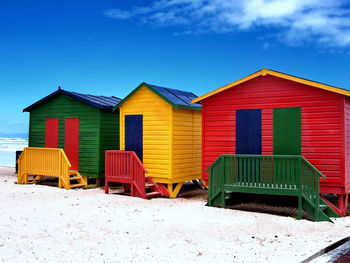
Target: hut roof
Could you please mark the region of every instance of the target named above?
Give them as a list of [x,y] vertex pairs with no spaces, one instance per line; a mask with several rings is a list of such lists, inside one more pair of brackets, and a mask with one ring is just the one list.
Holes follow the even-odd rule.
[[148,84],[144,82],[137,87],[117,105],[114,109],[118,108],[126,101],[138,90],[142,87],[146,87],[177,109],[182,108],[189,109],[198,110],[202,109],[200,104],[191,104],[192,100],[199,97],[191,92],[190,92],[174,89],[167,88],[149,84]]
[[255,78],[260,76],[264,76],[269,75],[279,77],[288,80],[300,83],[321,89],[333,92],[347,96],[350,96],[350,91],[348,90],[339,88],[322,83],[302,78],[291,75],[276,71],[265,68],[261,70],[241,79],[221,87],[213,91],[196,98],[192,100],[192,103],[199,103],[203,100],[214,95],[247,81]]
[[104,110],[112,110],[121,100],[122,99],[112,96],[109,97],[105,96],[99,96],[87,94],[83,94],[64,90],[59,87],[56,91],[43,98],[31,105],[22,110],[25,112],[30,112],[31,110],[55,96],[59,94],[64,94],[74,99],[81,101],[99,109]]

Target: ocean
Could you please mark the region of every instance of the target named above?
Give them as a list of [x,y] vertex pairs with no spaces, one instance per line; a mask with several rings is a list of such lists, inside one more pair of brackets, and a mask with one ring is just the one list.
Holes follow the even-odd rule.
[[15,166],[16,156],[16,154],[15,154],[17,150],[23,150],[23,148],[28,146],[28,139],[26,138],[0,138],[0,165],[11,166]]

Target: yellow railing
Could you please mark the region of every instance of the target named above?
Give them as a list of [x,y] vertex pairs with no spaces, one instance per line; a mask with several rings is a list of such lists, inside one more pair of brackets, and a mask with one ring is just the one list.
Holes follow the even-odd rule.
[[70,181],[70,169],[71,165],[63,149],[53,148],[26,147],[23,151],[17,162],[18,162],[18,184],[28,184],[28,175],[36,176],[50,176],[59,178],[59,187],[69,189],[71,188]]

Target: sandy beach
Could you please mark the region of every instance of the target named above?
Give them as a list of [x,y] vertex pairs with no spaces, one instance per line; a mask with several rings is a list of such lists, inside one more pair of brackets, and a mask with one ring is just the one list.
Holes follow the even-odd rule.
[[274,215],[225,209],[206,207],[206,196],[205,192],[174,199],[158,198],[148,200],[113,194],[105,195],[103,189],[75,190],[68,190],[42,185],[17,185],[14,168],[1,166],[0,174],[0,262],[171,262],[299,262],[332,243],[350,235],[350,217],[335,219],[334,223],[309,221]]

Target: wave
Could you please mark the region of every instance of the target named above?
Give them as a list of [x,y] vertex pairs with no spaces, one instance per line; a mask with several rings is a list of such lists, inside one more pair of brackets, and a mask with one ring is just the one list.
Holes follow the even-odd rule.
[[26,138],[0,138],[0,151],[11,151],[22,150],[23,148],[28,146],[28,139]]
[[15,152],[21,150],[26,147],[28,146],[28,138],[0,138],[0,165],[7,165],[14,166],[15,164]]

